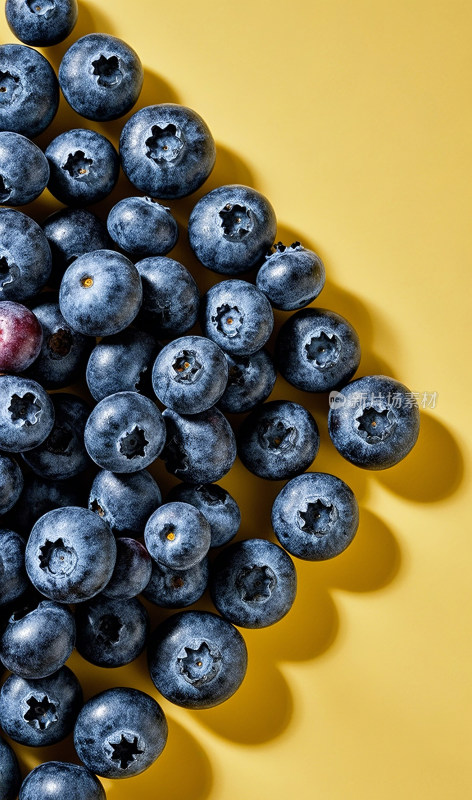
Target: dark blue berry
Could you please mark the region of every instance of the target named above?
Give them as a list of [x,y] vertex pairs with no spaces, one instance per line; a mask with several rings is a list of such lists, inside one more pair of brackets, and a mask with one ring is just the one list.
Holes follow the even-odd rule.
[[109,778],[124,778],[136,775],[144,771],[158,758],[165,746],[167,738],[167,723],[164,713],[156,701],[148,695],[138,690],[129,688],[112,688],[93,697],[86,703],[78,716],[74,731],[74,743],[78,756],[89,769],[101,776]]
[[236,458],[236,443],[233,431],[222,413],[214,407],[206,411],[190,416],[180,415],[170,409],[166,409],[163,413],[166,426],[166,443],[162,456],[169,472],[185,482],[199,484],[218,482],[231,468]]
[[247,670],[247,650],[242,636],[233,625],[213,613],[196,611],[184,611],[173,615],[159,625],[152,637],[148,652],[150,675],[156,687],[168,700],[183,707],[199,709],[212,707],[228,699],[239,687]]
[[137,101],[143,84],[143,69],[137,53],[122,40],[107,34],[91,33],[74,42],[64,55],[59,70],[59,82],[63,93],[70,106],[80,115],[88,119],[99,121],[105,121],[118,118],[130,111]]
[[71,206],[85,206],[102,200],[112,191],[118,179],[119,171],[119,156],[110,141],[102,135],[92,130],[80,128],[67,131],[57,136],[48,146],[45,152],[50,168],[49,191],[60,201]]
[[[3,800],[16,800],[20,786],[21,780],[19,765],[14,752],[10,746],[4,739],[0,737],[0,786]],[[44,800],[50,800],[45,798]]]
[[213,602],[224,618],[239,626],[250,628],[261,628],[275,623],[288,613],[295,599],[297,582],[295,568],[291,559],[283,549],[265,539],[248,539],[236,543],[227,548],[219,554],[212,567],[210,582],[210,590]]
[[264,346],[272,332],[274,321],[272,309],[268,300],[254,285],[242,280],[235,279],[223,281],[214,285],[202,299],[201,310],[201,324],[204,334],[231,355],[242,356],[249,356]]
[[50,397],[42,387],[34,381],[23,377],[3,374],[0,378],[0,449],[10,452],[21,452],[33,449],[42,443],[50,433],[54,424],[54,408]]
[[117,546],[117,555],[115,567],[111,579],[102,592],[102,596],[115,600],[127,600],[141,594],[147,587],[151,578],[152,566],[152,560],[144,545],[134,539],[128,538],[118,538],[116,542]]
[[52,271],[48,282],[52,286],[59,286],[65,271],[70,264],[79,256],[93,251],[112,248],[112,244],[105,225],[92,211],[79,208],[65,208],[50,215],[42,225],[43,230],[50,245],[52,257]]
[[0,45],[0,130],[13,131],[31,138],[36,137],[48,127],[55,115],[59,104],[59,86],[55,73],[48,61],[37,51],[27,46],[14,44]]
[[238,454],[245,466],[257,476],[271,480],[279,480],[289,478],[302,472],[310,466],[317,454],[320,440],[317,424],[308,410],[299,404],[288,401],[270,401],[255,409],[244,421],[238,433]]
[[407,387],[390,377],[379,375],[361,377],[346,386],[332,399],[328,420],[329,433],[333,443],[343,457],[357,466],[369,469],[384,469],[395,465],[407,455],[415,444],[419,434],[420,416],[417,402]]
[[274,252],[269,254],[257,273],[256,286],[267,296],[273,307],[286,311],[299,309],[307,305],[319,295],[324,286],[325,280],[325,269],[322,261],[314,252],[303,247],[298,241],[288,247],[278,243]]
[[72,31],[76,23],[78,15],[78,7],[77,0],[6,0],[5,9],[6,18],[10,28],[17,38],[26,44],[41,47],[54,45],[64,40]]
[[106,800],[105,791],[96,777],[85,766],[55,761],[50,761],[41,764],[30,772],[25,779],[20,790],[19,800],[65,800]]
[[159,507],[152,515],[146,525],[144,536],[146,546],[153,560],[170,569],[186,570],[194,566],[205,557],[209,549],[211,541],[211,535],[210,526],[203,514],[195,507],[189,504],[181,502],[170,502]]
[[51,251],[45,235],[38,224],[28,216],[19,211],[12,209],[0,208],[0,300],[23,301],[37,294],[47,282],[51,271]]
[[178,239],[179,232],[177,223],[171,213],[169,208],[163,206],[150,197],[128,197],[118,202],[110,211],[107,222],[108,231],[112,239],[124,251],[136,256],[163,256],[172,250]]
[[154,337],[146,332],[129,328],[116,335],[103,338],[94,348],[87,363],[86,376],[87,384],[91,393],[95,400],[99,401],[111,394],[122,391],[134,391],[149,395],[152,391],[151,374],[154,361],[159,350],[159,346]]
[[77,639],[76,648],[83,658],[98,666],[111,668],[124,666],[137,658],[144,649],[149,629],[149,620],[147,612],[143,605],[135,598],[124,601],[100,596],[80,606],[76,612]]
[[353,539],[358,527],[359,517],[357,501],[351,489],[340,479],[330,474],[314,472],[297,476],[288,482],[275,499],[272,510],[272,526],[281,545],[294,556],[307,560],[318,561],[329,559],[343,552]]
[[6,529],[0,529],[0,607],[18,599],[25,593],[29,586],[29,582],[25,570],[25,541],[19,534],[14,531]]
[[226,357],[229,369],[228,374],[228,383],[224,393],[218,402],[218,406],[224,413],[243,413],[251,410],[264,401],[270,396],[276,380],[276,371],[269,353],[264,348],[248,356],[237,356],[226,353]]
[[216,484],[205,484],[195,485],[180,483],[171,489],[166,501],[180,501],[195,506],[205,517],[210,525],[211,533],[211,548],[220,547],[230,541],[238,532],[241,522],[241,513],[237,503],[227,490]]
[[152,573],[151,578],[143,594],[146,600],[160,607],[174,609],[189,606],[198,601],[206,589],[209,576],[209,563],[208,558],[204,558],[191,568],[184,570],[179,570],[168,568],[154,561],[152,563]]
[[141,109],[130,118],[122,130],[120,142],[120,152],[123,170],[134,186],[152,197],[168,199],[179,198],[190,194],[200,187],[208,177],[214,165],[217,150],[210,131],[204,120],[194,111],[178,104],[160,104]]
[[14,459],[4,454],[0,454],[0,514],[4,514],[10,510],[15,504],[19,498],[23,489],[24,481],[20,467]]
[[119,392],[103,399],[93,410],[87,422],[85,430],[85,444],[90,457],[103,469],[119,473],[132,473],[148,467],[159,455],[165,443],[165,427],[163,418],[157,406],[148,398],[135,392]]
[[8,515],[8,524],[19,531],[22,535],[29,536],[34,523],[47,512],[56,508],[68,506],[86,506],[88,491],[87,482],[82,481],[75,478],[68,481],[49,481],[28,473],[25,477],[24,487],[19,499]]
[[181,335],[194,326],[197,319],[200,299],[199,291],[195,280],[186,268],[178,262],[172,259],[164,257],[145,258],[135,264],[141,277],[143,289],[143,302],[142,309],[139,319],[140,323],[156,336],[169,338]]
[[0,203],[11,206],[17,206],[29,203],[36,199],[46,187],[49,179],[49,166],[46,158],[40,148],[27,138],[17,133],[3,130],[0,134]]
[[90,490],[88,507],[106,521],[116,536],[131,536],[136,538],[143,535],[146,522],[162,501],[161,493],[158,484],[146,469],[130,474],[119,474],[106,470],[100,470],[95,477]]

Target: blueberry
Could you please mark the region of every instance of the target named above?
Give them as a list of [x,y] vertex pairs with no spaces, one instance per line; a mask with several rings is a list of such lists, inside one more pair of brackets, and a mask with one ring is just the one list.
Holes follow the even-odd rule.
[[196,508],[189,504],[181,502],[170,502],[159,507],[150,517],[145,527],[144,538],[146,546],[153,560],[170,569],[186,570],[196,565],[205,557],[209,549],[211,541],[211,533],[210,526],[203,514]]
[[244,640],[235,627],[215,614],[197,611],[184,611],[173,615],[159,625],[152,637],[148,652],[150,675],[156,687],[165,698],[178,705],[188,708],[200,709],[213,707],[228,699],[239,688],[247,670],[247,652]]
[[107,222],[108,231],[112,239],[125,252],[138,256],[163,256],[172,250],[178,239],[179,232],[177,223],[169,209],[150,197],[128,197],[118,202],[110,211]]
[[111,249],[112,244],[105,225],[95,214],[88,210],[77,208],[65,208],[50,215],[42,225],[43,230],[50,245],[52,256],[52,270],[49,282],[51,286],[59,286],[66,268],[79,256],[96,250]]
[[30,366],[38,357],[43,339],[43,332],[37,317],[24,305],[10,301],[0,301],[0,370],[11,372],[22,372]]
[[2,800],[16,800],[21,781],[19,766],[14,752],[8,743],[4,739],[0,737],[0,787]]
[[59,104],[59,85],[55,74],[49,62],[38,51],[23,45],[5,44],[0,46],[0,130],[17,132],[30,138],[36,137],[48,127],[55,115]]
[[210,580],[210,590],[213,602],[224,618],[239,626],[250,628],[261,628],[275,623],[288,613],[295,599],[297,582],[295,568],[291,559],[284,550],[271,542],[261,539],[247,539],[236,543],[227,548],[219,554],[213,565]]
[[199,291],[195,281],[187,269],[177,261],[164,257],[145,258],[135,264],[141,277],[143,288],[143,305],[139,320],[157,336],[168,338],[181,335],[194,326],[197,319],[200,299]]
[[345,386],[338,395],[332,399],[328,420],[329,433],[334,445],[344,458],[357,466],[369,469],[382,469],[391,467],[403,459],[410,451],[416,442],[419,433],[420,417],[417,403],[412,394],[403,384],[387,376],[375,375],[362,377]]
[[259,265],[267,251],[272,246],[276,234],[277,222],[274,210],[267,199],[253,188],[240,185],[227,185],[214,189],[198,201],[191,213],[188,226],[189,239],[192,250],[203,265],[216,272],[231,275],[237,275]]
[[0,136],[0,203],[12,206],[24,205],[33,201],[44,191],[49,179],[49,166],[45,156],[38,146],[22,135],[11,131],[1,131]]
[[26,44],[41,47],[54,45],[64,40],[72,31],[76,23],[78,15],[78,7],[77,0],[6,0],[5,9],[6,19],[11,30],[18,39]]
[[93,340],[74,330],[66,321],[62,315],[58,303],[50,301],[50,293],[40,295],[47,300],[34,306],[33,312],[40,325],[42,332],[42,342],[39,354],[27,372],[27,376],[39,382],[44,388],[51,389],[63,388],[75,382],[81,377],[84,364],[93,344]]
[[59,82],[63,93],[70,106],[80,115],[88,119],[99,121],[105,121],[119,118],[131,110],[137,101],[143,84],[143,69],[137,53],[122,40],[107,34],[91,33],[74,42],[64,55],[59,70]]
[[198,189],[208,177],[214,166],[216,155],[215,143],[208,127],[204,121],[195,111],[177,104],[161,104],[146,107],[135,113],[124,126],[120,140],[120,152],[123,170],[131,182],[136,188],[153,197],[169,199],[182,197],[190,194]]
[[13,209],[0,208],[0,299],[5,300],[23,301],[33,296],[41,290],[47,282],[51,271],[51,253],[49,245],[45,236],[39,225],[29,217],[21,212]]
[[74,329],[85,335],[94,336],[108,336],[121,332],[133,321],[139,310],[142,300],[142,289],[140,277],[134,265],[125,256],[109,250],[100,250],[80,256],[67,268],[61,283],[59,299],[60,310],[64,317]]
[[152,566],[152,560],[144,545],[134,539],[128,538],[118,538],[116,542],[117,546],[117,555],[115,567],[111,579],[102,592],[102,596],[115,600],[127,600],[141,594],[146,588],[151,578]]
[[74,479],[67,481],[47,481],[29,473],[25,478],[23,490],[18,501],[8,515],[8,524],[17,529],[22,535],[29,536],[31,529],[36,521],[47,512],[55,508],[70,506],[77,506],[86,505],[87,497],[87,490],[80,480]]
[[4,454],[0,454],[0,514],[4,514],[10,510],[15,504],[19,498],[23,489],[24,482],[22,472],[16,461],[12,458]]
[[92,411],[85,428],[85,445],[90,456],[98,465],[104,469],[119,473],[131,473],[139,471],[150,465],[159,455],[164,445],[165,437],[165,425],[160,411],[151,400],[135,392],[119,392],[103,399]]
[[156,358],[152,373],[152,383],[155,394],[163,404],[180,414],[195,414],[207,410],[217,403],[226,388],[228,377],[228,365],[223,351],[212,341],[200,336],[187,336],[176,339],[164,347]]
[[144,649],[149,629],[149,620],[147,612],[143,605],[135,598],[124,601],[102,597],[98,597],[76,609],[77,636],[76,647],[81,656],[94,665],[111,668],[124,666],[137,658]]
[[242,356],[249,356],[264,346],[272,332],[274,321],[272,309],[268,300],[255,286],[245,281],[235,279],[223,281],[212,286],[202,299],[201,314],[201,324],[204,334],[231,355]]
[[122,391],[136,391],[147,395],[152,392],[151,377],[152,366],[160,347],[153,336],[142,331],[131,329],[126,329],[120,333],[103,339],[94,347],[87,364],[86,378],[89,389],[95,400],[99,401],[111,394]]
[[85,704],[78,717],[74,731],[74,743],[78,756],[89,769],[101,776],[109,778],[125,778],[139,774],[149,767],[160,755],[165,746],[167,738],[167,724],[164,713],[156,701],[148,695],[138,690],[129,688],[112,688],[93,697]]
[[31,747],[41,747],[51,745],[63,740],[71,731],[83,702],[81,687],[74,673],[64,665],[60,670],[47,677],[35,680],[22,678],[12,674],[5,682],[0,691],[0,725],[7,735],[15,741]]
[[0,607],[5,605],[20,598],[28,588],[29,584],[25,569],[25,541],[19,534],[13,531],[5,529],[0,529]]
[[118,474],[105,470],[100,470],[94,479],[90,490],[88,507],[106,521],[116,536],[139,537],[143,535],[146,522],[162,501],[161,492],[156,482],[146,469],[130,474]]
[[276,344],[276,364],[284,378],[296,388],[313,392],[326,392],[343,385],[351,378],[358,368],[361,355],[359,337],[350,323],[341,316],[331,311],[317,308],[299,310],[287,320],[279,331]]
[[29,450],[41,444],[51,432],[54,422],[54,408],[50,397],[40,385],[34,381],[27,378],[10,375],[1,375],[0,380],[0,449],[11,452],[21,452]]
[[218,403],[218,407],[225,413],[243,413],[251,410],[264,401],[270,396],[276,380],[276,371],[269,353],[264,348],[248,356],[236,356],[226,353],[229,370],[228,377],[228,383],[225,391]]
[[359,517],[357,501],[351,489],[340,479],[328,473],[309,473],[298,476],[289,481],[276,497],[272,510],[272,526],[281,545],[292,555],[306,560],[317,561],[329,559],[343,552],[353,539],[358,527]]
[[84,443],[84,428],[90,412],[88,405],[80,398],[74,395],[66,393],[58,393],[51,396],[55,412],[55,422],[50,434],[40,445],[28,451],[23,457],[28,466],[40,477],[52,480],[62,480],[74,477],[84,470],[91,464]]
[[119,157],[110,141],[102,135],[92,130],[79,128],[67,131],[57,136],[48,146],[45,152],[50,168],[49,191],[60,201],[71,206],[83,206],[98,202],[110,194],[118,179],[119,171]]
[[207,411],[191,416],[180,415],[167,408],[163,413],[167,432],[166,443],[162,456],[169,472],[185,482],[198,484],[218,482],[231,468],[236,458],[236,443],[234,434],[228,422],[218,409],[213,407]]
[[68,608],[53,601],[44,600],[31,607],[22,608],[12,614],[0,639],[0,658],[5,667],[21,678],[30,679],[39,679],[51,675],[62,667],[74,649],[76,629],[74,617]]
[[208,558],[204,558],[194,566],[184,570],[179,570],[168,568],[154,561],[152,563],[152,573],[151,578],[143,594],[146,600],[160,607],[173,609],[187,607],[198,601],[205,591],[208,583],[209,573],[209,563]]
[[273,307],[286,311],[299,309],[309,304],[319,295],[324,286],[325,280],[325,271],[323,263],[319,257],[312,251],[303,247],[298,241],[288,247],[280,243],[275,246],[275,252],[269,254],[257,273],[256,286],[267,296]]
[[238,532],[241,522],[241,513],[238,505],[230,493],[217,484],[195,485],[180,483],[171,489],[166,501],[180,501],[195,506],[205,517],[210,525],[211,533],[211,548],[219,547],[229,542]]
[[28,774],[21,786],[19,800],[65,800],[106,800],[105,791],[96,777],[85,766],[55,761],[51,761],[40,764]]
[[25,557],[26,570],[31,581],[38,591],[50,599],[67,603],[77,603],[91,599],[105,587],[112,575],[116,559],[116,545],[115,540],[107,524],[91,511],[78,507],[65,507],[49,511],[35,523],[27,543]]
[[299,404],[288,401],[270,401],[255,409],[244,421],[238,433],[238,453],[244,465],[257,476],[271,480],[279,480],[289,478],[302,472],[310,466],[317,454],[320,440],[317,424],[308,410]]

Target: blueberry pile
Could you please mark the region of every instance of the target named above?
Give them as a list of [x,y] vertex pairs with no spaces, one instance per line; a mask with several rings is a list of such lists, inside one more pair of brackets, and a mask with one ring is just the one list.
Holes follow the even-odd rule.
[[[186,266],[169,257],[180,231],[171,210],[160,202],[189,196],[203,185],[215,165],[216,147],[208,126],[194,110],[175,104],[152,105],[132,114],[122,129],[119,153],[106,137],[86,127],[62,132],[42,151],[32,140],[49,126],[58,108],[59,88],[73,110],[88,120],[104,122],[122,117],[136,105],[144,81],[140,57],[124,42],[107,34],[88,34],[71,45],[62,59],[58,79],[46,58],[30,47],[56,44],[70,35],[77,19],[77,0],[6,0],[6,17],[13,32],[23,44],[0,45],[0,226],[0,628],[0,660],[9,673],[0,690],[0,728],[15,741],[35,748],[55,744],[72,732],[80,765],[52,761],[35,768],[21,784],[17,760],[10,746],[0,738],[0,798],[27,800],[97,800],[106,796],[97,776],[120,779],[139,774],[157,760],[167,741],[167,721],[157,701],[133,687],[110,688],[84,702],[80,682],[65,664],[74,648],[91,664],[112,669],[132,662],[147,648],[150,677],[167,700],[192,710],[212,707],[231,697],[246,676],[247,650],[239,628],[260,628],[278,622],[291,608],[297,591],[293,557],[319,562],[344,552],[358,528],[358,506],[352,490],[336,476],[308,471],[319,450],[318,425],[307,407],[287,400],[269,400],[278,372],[293,386],[308,393],[332,393],[328,421],[331,441],[344,458],[361,468],[384,469],[403,460],[418,438],[419,412],[406,387],[389,377],[372,375],[353,380],[361,355],[358,335],[350,323],[332,310],[308,306],[323,290],[326,269],[318,256],[298,243],[276,244],[277,220],[270,202],[252,187],[222,185],[196,201],[188,221],[189,246],[202,266],[224,277],[203,295]],[[237,454],[250,473],[270,481],[287,481],[272,504],[272,527],[279,544],[260,538],[233,542],[242,521],[237,502],[218,482],[231,470]],[[141,195],[122,199],[110,211],[106,224],[86,207],[111,194],[121,169]],[[15,208],[36,199],[46,187],[65,206],[40,224]],[[165,500],[147,468],[159,458],[178,481]],[[291,314],[277,333],[273,356],[266,348],[274,329],[274,308]],[[147,607],[138,597],[169,612],[151,634]],[[217,613],[189,608],[208,590]],[[95,405],[63,390],[82,381]],[[225,416],[247,414],[239,426]]]

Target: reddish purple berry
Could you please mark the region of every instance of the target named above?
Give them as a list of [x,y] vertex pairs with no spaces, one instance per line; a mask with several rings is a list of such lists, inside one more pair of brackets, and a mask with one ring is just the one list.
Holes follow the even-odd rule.
[[34,314],[22,304],[10,301],[0,301],[0,370],[3,371],[19,373],[28,368],[36,359],[40,351],[43,338],[42,327]]

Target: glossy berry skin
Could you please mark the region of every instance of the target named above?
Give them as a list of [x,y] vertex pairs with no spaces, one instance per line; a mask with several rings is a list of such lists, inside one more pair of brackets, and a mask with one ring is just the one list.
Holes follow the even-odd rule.
[[181,335],[194,326],[197,320],[200,298],[198,287],[193,277],[185,267],[175,260],[164,257],[154,257],[141,260],[135,265],[141,277],[143,289],[143,300],[142,311],[139,317],[140,323],[156,336],[166,338],[172,338]]
[[12,206],[19,206],[33,201],[40,195],[47,185],[49,178],[49,166],[46,158],[40,148],[27,138],[17,133],[9,131],[0,131],[0,203]]
[[76,23],[78,15],[78,7],[77,0],[25,0],[6,0],[5,9],[6,18],[9,26],[16,37],[25,44],[37,47],[51,46],[64,40],[72,31]]
[[93,410],[86,424],[84,439],[86,448],[90,456],[101,468],[117,473],[132,473],[147,468],[159,455],[165,443],[165,425],[160,411],[151,400],[135,392],[119,392],[103,399]]
[[355,373],[359,365],[361,353],[358,335],[348,321],[341,316],[329,310],[317,308],[299,310],[284,323],[279,332],[276,343],[275,361],[279,370],[285,379],[298,389],[317,393],[330,391],[344,385]]
[[85,470],[91,464],[84,443],[84,431],[86,422],[90,413],[90,408],[80,397],[67,393],[58,393],[51,396],[55,413],[55,421],[51,432],[42,444],[23,455],[23,459],[39,477],[51,480],[64,480],[74,477]]
[[80,128],[69,130],[57,136],[48,146],[45,153],[50,169],[49,190],[59,201],[71,206],[86,206],[100,201],[110,194],[118,179],[119,171],[119,157],[113,146],[107,138],[92,130]]
[[186,570],[170,569],[154,561],[152,563],[152,576],[143,594],[144,598],[159,607],[172,609],[183,608],[191,605],[199,600],[205,591],[208,583],[209,573],[209,563],[208,558],[204,558],[194,566]]
[[4,529],[0,529],[0,607],[18,599],[27,589],[29,584],[25,569],[25,540],[17,533],[11,530]]
[[131,110],[137,101],[143,84],[143,69],[137,53],[122,40],[107,34],[91,33],[75,41],[64,55],[59,70],[59,82],[63,93],[68,103],[77,113],[86,118],[97,121],[106,121],[119,118]]
[[356,499],[351,489],[340,479],[328,473],[309,472],[294,478],[285,485],[274,501],[271,518],[274,531],[281,545],[290,553],[299,558],[312,561],[321,561],[335,557],[345,550],[355,536],[359,521],[359,513]]
[[[66,321],[62,315],[58,303],[47,301],[34,306],[33,311],[42,331],[42,343],[37,357],[27,372],[27,376],[35,380],[47,389],[63,388],[75,382],[81,377],[84,364],[93,345],[93,340],[74,330]],[[51,295],[47,294],[40,296],[49,299]]]
[[164,713],[158,703],[148,695],[138,690],[129,688],[111,688],[93,697],[86,703],[78,716],[74,731],[74,743],[78,756],[89,769],[101,776],[109,778],[125,778],[139,774],[149,767],[158,757],[164,748],[167,740],[167,724]]
[[142,302],[142,289],[140,277],[134,265],[124,256],[111,250],[100,250],[80,256],[67,268],[61,283],[59,299],[60,310],[66,320],[74,329],[87,336],[109,336],[121,332],[135,319]]
[[179,234],[178,225],[169,208],[161,205],[150,197],[128,197],[118,202],[110,211],[107,221],[108,232],[115,243],[124,251],[136,256],[163,256],[172,250],[178,239]]
[[146,522],[154,511],[158,508],[162,501],[162,497],[159,487],[154,479],[146,469],[130,474],[119,474],[106,470],[100,470],[94,479],[89,493],[88,507],[106,521],[115,535],[119,537],[132,537],[137,538],[143,535]]
[[54,422],[54,408],[50,397],[40,385],[34,381],[24,377],[3,374],[0,378],[0,449],[10,452],[22,452],[32,449],[42,443],[51,432]]
[[390,377],[379,375],[361,377],[344,387],[338,395],[332,398],[328,421],[329,434],[333,443],[342,456],[357,466],[368,469],[384,469],[396,465],[410,452],[419,435],[420,415],[417,403],[407,387]]
[[15,527],[21,534],[27,537],[36,521],[47,512],[56,508],[68,506],[85,506],[87,499],[87,489],[80,480],[74,478],[68,481],[49,481],[38,477],[33,474],[26,474],[24,481],[24,488],[17,503],[12,509],[8,516],[8,524]]
[[0,370],[10,372],[22,372],[30,366],[37,358],[40,352],[43,339],[43,333],[42,328],[35,314],[23,305],[10,301],[0,301]]
[[228,699],[239,688],[247,670],[247,650],[242,636],[233,625],[213,613],[196,611],[184,611],[173,615],[159,625],[151,638],[148,653],[150,675],[156,687],[169,701],[186,708],[200,709],[213,707]]
[[107,524],[91,511],[78,507],[66,507],[52,510],[39,519],[34,525],[27,543],[25,557],[26,570],[31,581],[38,591],[50,599],[65,603],[78,603],[91,599],[105,587],[112,575],[116,559],[116,541]]
[[114,600],[127,600],[135,597],[145,590],[151,578],[152,568],[152,560],[144,545],[134,539],[128,538],[118,538],[116,542],[117,546],[117,555],[115,567],[111,579],[102,592],[102,596]]
[[199,563],[206,555],[209,549],[211,541],[211,533],[210,526],[203,514],[195,507],[183,502],[171,502],[162,505],[152,514],[145,527],[144,538],[147,549],[154,561],[170,569],[187,570]]
[[137,658],[144,649],[149,629],[149,620],[146,608],[135,598],[129,599],[125,602],[100,596],[79,607],[76,612],[77,639],[76,646],[79,653],[88,661],[98,666],[112,668],[124,666]]
[[14,751],[6,741],[0,737],[0,783],[1,797],[5,800],[16,800],[21,782],[20,769]]
[[249,628],[261,628],[275,623],[288,613],[295,599],[297,583],[295,567],[291,559],[283,549],[265,539],[247,539],[236,543],[227,548],[219,554],[212,567],[210,582],[210,591],[214,604],[223,617],[236,625]]
[[76,629],[74,616],[67,607],[49,600],[43,600],[32,608],[13,613],[0,639],[0,658],[5,667],[18,676],[27,679],[39,679],[51,675],[62,667],[71,654],[74,647]]
[[130,391],[139,392],[147,395],[152,393],[151,377],[152,367],[160,347],[154,338],[146,332],[129,328],[116,335],[104,338],[94,348],[87,363],[86,374],[87,384],[91,393],[95,400],[99,401],[111,394],[122,391]]
[[179,483],[171,489],[167,498],[167,502],[180,501],[195,506],[205,517],[210,525],[211,533],[211,548],[218,547],[228,543],[238,532],[241,522],[241,513],[238,505],[230,493],[217,484],[195,485],[184,483]]
[[196,256],[203,265],[216,272],[228,275],[239,275],[259,265],[267,251],[271,248],[276,234],[277,222],[274,210],[268,200],[254,189],[241,185],[229,185],[216,188],[200,199],[191,212],[188,227],[190,245]]
[[54,71],[46,58],[32,48],[15,44],[0,45],[0,130],[15,132],[34,139],[49,126],[57,111],[59,100],[59,85]]
[[200,484],[217,482],[230,470],[236,458],[236,441],[230,424],[217,408],[213,407],[207,411],[191,416],[180,415],[168,408],[163,412],[166,428],[166,443],[162,456],[169,472],[187,483]]
[[286,247],[280,242],[275,245],[275,251],[266,255],[266,259],[258,271],[256,282],[257,287],[266,295],[274,308],[288,311],[302,308],[314,300],[320,293],[324,286],[325,280],[325,269],[322,261],[314,252],[304,247],[298,242]]
[[66,798],[70,800],[106,800],[105,791],[96,777],[85,766],[55,761],[51,761],[40,764],[28,774],[21,786],[19,800],[62,800]]
[[302,472],[309,467],[317,455],[320,439],[316,422],[308,410],[299,404],[288,401],[270,401],[255,409],[244,421],[238,433],[238,454],[245,466],[257,476],[271,480],[280,480],[289,478]]
[[202,118],[194,111],[181,105],[167,103],[145,107],[134,114],[125,125],[122,131],[120,141],[120,152],[123,170],[131,182],[136,188],[152,197],[171,199],[183,197],[197,190],[208,177],[214,166],[216,155],[215,143],[208,127]]
[[41,747],[55,744],[64,739],[71,731],[83,702],[82,692],[79,682],[72,671],[64,666],[58,671],[47,677],[38,680],[26,679],[13,675],[7,678],[0,691],[0,725],[7,735],[15,741],[31,747]]
[[68,266],[79,256],[97,250],[112,249],[112,244],[105,225],[93,212],[79,208],[65,208],[50,215],[41,226],[50,245],[52,257],[52,270],[49,280],[51,286],[58,287]]
[[17,462],[12,458],[4,454],[0,454],[0,514],[5,514],[13,507],[19,498],[23,489],[24,481],[21,470]]
[[0,282],[0,299],[4,300],[23,301],[33,296],[40,291],[47,282],[51,271],[51,253],[49,245],[45,236],[39,225],[27,215],[14,209],[0,208],[0,263],[1,267]]
[[272,309],[268,300],[255,286],[245,281],[234,279],[214,284],[202,299],[200,318],[201,326],[204,334],[231,355],[242,356],[249,356],[264,346],[272,332],[274,321]]
[[244,413],[251,410],[264,401],[269,397],[275,384],[277,374],[270,355],[264,348],[248,356],[236,356],[226,353],[229,370],[228,375],[228,383],[224,393],[218,402],[218,406],[224,413]]
[[199,336],[185,336],[174,340],[165,346],[158,355],[153,367],[152,382],[155,394],[164,405],[181,414],[195,414],[207,410],[217,403],[226,388],[228,377],[228,365],[223,351],[212,340]]

